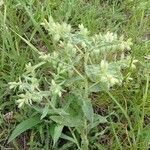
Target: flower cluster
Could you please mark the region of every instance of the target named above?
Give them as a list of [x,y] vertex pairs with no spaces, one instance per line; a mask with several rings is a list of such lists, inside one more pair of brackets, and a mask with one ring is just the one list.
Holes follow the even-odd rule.
[[[37,64],[33,66],[29,63],[26,67],[26,72],[23,76],[23,79],[19,79],[19,82],[10,82],[10,88],[16,88],[18,85],[20,93],[18,102],[20,108],[25,104],[32,105],[32,102],[39,102],[46,98],[50,96],[50,101],[56,101],[56,97],[61,97],[63,93],[65,88],[69,87],[69,90],[78,89],[85,89],[85,81],[88,81],[90,86],[87,90],[90,92],[90,87],[98,84],[97,88],[99,92],[102,89],[108,90],[115,85],[121,85],[123,78],[122,69],[127,68],[133,68],[131,70],[135,68],[135,64],[138,60],[135,60],[129,56],[125,56],[124,53],[125,50],[130,50],[132,44],[131,39],[124,40],[123,36],[118,37],[116,33],[107,32],[106,34],[101,34],[91,35],[89,31],[80,23],[78,30],[73,30],[70,24],[64,23],[60,24],[60,23],[54,21],[52,17],[50,17],[48,22],[46,19],[42,24],[48,32],[51,37],[52,37],[52,41],[55,45],[53,51],[49,53],[39,52],[39,58],[41,61]],[[40,86],[40,79],[35,78],[37,74],[36,69],[40,69],[41,66],[45,66],[46,63],[49,66],[51,75],[45,80],[45,84],[48,84],[48,91],[43,91],[39,88]]]
[[49,32],[49,34],[53,36],[54,41],[56,41],[56,42],[60,40],[60,38],[64,38],[68,37],[71,31],[71,26],[66,23],[61,24],[57,22],[54,22],[53,18],[51,16],[49,17],[49,21],[48,23],[46,19],[42,24],[44,27],[45,25],[45,27]]
[[52,80],[48,91],[44,90],[43,92],[40,88],[40,84],[39,83],[40,79],[36,78],[35,70],[38,66],[38,68],[44,63],[42,62],[37,65],[33,66],[32,67],[30,62],[27,66],[26,64],[26,71],[24,75],[23,75],[21,80],[19,77],[19,82],[11,82],[9,83],[10,89],[14,89],[18,88],[19,93],[18,97],[20,98],[16,101],[18,103],[18,107],[20,108],[26,104],[30,106],[31,106],[33,102],[38,103],[39,103],[45,99],[45,100],[49,97],[53,95],[59,95],[57,96],[61,97],[61,89],[62,91],[61,85],[54,83],[56,82]]

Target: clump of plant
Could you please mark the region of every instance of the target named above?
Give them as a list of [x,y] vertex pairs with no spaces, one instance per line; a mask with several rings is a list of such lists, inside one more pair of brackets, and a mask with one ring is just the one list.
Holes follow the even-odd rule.
[[[19,99],[16,102],[20,108],[27,106],[41,114],[40,121],[34,122],[34,125],[44,120],[45,118],[52,121],[53,127],[51,134],[53,141],[53,147],[57,145],[59,138],[62,138],[68,140],[80,150],[88,150],[90,147],[90,143],[94,142],[103,131],[97,131],[96,135],[91,138],[91,131],[101,123],[107,123],[107,117],[103,117],[98,114],[95,114],[92,106],[92,102],[90,98],[93,92],[107,91],[115,85],[122,85],[124,78],[130,79],[129,74],[130,71],[135,68],[135,63],[138,62],[129,56],[125,56],[125,51],[130,50],[132,44],[131,39],[124,40],[123,36],[119,37],[114,33],[108,32],[105,34],[98,33],[100,34],[91,35],[89,31],[81,23],[77,29],[73,29],[70,24],[64,23],[61,24],[54,21],[52,17],[49,17],[49,21],[45,20],[41,25],[46,29],[53,44],[53,49],[48,52],[38,51],[39,59],[39,63],[34,65],[29,62],[26,66],[26,71],[18,80],[18,82],[10,82],[9,84],[11,89],[15,89]],[[17,126],[9,140],[10,141],[20,134],[16,134]],[[65,125],[71,133],[66,134],[62,131]]]

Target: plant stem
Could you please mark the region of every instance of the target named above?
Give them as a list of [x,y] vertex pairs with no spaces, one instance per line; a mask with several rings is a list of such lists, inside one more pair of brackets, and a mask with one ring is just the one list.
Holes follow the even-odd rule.
[[74,133],[70,127],[68,127],[74,139],[79,150],[82,150],[76,137]]

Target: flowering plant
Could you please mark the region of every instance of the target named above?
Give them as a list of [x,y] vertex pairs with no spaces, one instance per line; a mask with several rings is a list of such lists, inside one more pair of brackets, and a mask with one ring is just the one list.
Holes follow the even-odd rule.
[[[39,51],[38,53],[40,62],[32,66],[30,62],[26,67],[26,72],[20,77],[18,82],[10,82],[10,88],[16,88],[19,92],[17,103],[19,108],[20,108],[26,105],[42,113],[41,120],[47,116],[57,124],[55,127],[53,136],[54,142],[54,147],[59,138],[66,138],[62,134],[63,127],[67,126],[70,130],[73,136],[66,139],[71,139],[77,146],[79,149],[87,150],[89,147],[89,142],[88,136],[91,130],[99,124],[107,122],[106,118],[94,113],[91,101],[89,95],[94,92],[106,91],[115,85],[121,85],[124,77],[122,70],[126,70],[130,71],[135,68],[135,64],[138,60],[134,60],[130,55],[125,56],[125,51],[130,50],[132,44],[131,39],[124,40],[123,36],[119,37],[114,33],[108,32],[105,34],[98,33],[100,34],[91,35],[89,31],[81,23],[77,30],[73,29],[70,24],[64,23],[61,24],[54,21],[51,16],[48,21],[46,20],[41,24],[48,32],[53,44],[53,50],[50,52],[45,52]],[[72,128],[81,135],[81,144],[76,138],[71,128]],[[50,74],[46,76],[44,73],[43,67]],[[43,71],[42,77],[38,77],[42,75],[37,71],[39,70]],[[42,88],[43,82],[45,86]]]

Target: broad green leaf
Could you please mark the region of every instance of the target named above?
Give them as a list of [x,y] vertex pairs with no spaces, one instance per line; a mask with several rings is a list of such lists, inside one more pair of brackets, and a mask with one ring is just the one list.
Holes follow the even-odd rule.
[[75,118],[71,116],[50,116],[51,119],[55,122],[59,124],[61,124],[65,126],[72,127],[74,127],[79,126],[83,124],[82,118]]
[[83,99],[83,102],[82,109],[84,113],[84,114],[89,121],[92,122],[93,122],[93,116],[94,114],[92,104],[90,100],[91,99]]
[[53,148],[57,142],[58,141],[60,137],[64,126],[60,124],[56,124],[55,128],[54,129],[53,142]]
[[95,92],[99,92],[103,90],[101,87],[103,85],[99,82],[92,84],[88,84],[92,86],[89,87],[89,92],[93,93],[91,92],[93,92],[97,93]]
[[73,127],[80,126],[83,124],[83,117],[84,115],[81,107],[78,101],[79,101],[77,97],[73,95],[69,95],[71,96],[66,97],[66,99],[64,107],[63,107],[66,113],[68,113],[68,115],[62,115],[64,114],[50,116],[50,117],[53,121],[57,123],[62,124],[65,126]]
[[8,141],[8,143],[15,139],[17,137],[22,133],[28,130],[29,129],[30,129],[38,124],[42,122],[39,116],[35,116],[33,117],[32,117],[22,122],[18,125],[16,127],[13,131]]
[[[56,115],[54,114],[65,115],[70,115],[64,111],[64,110],[60,108],[56,108],[54,109],[48,109],[48,110],[47,114],[50,115],[54,115],[52,114]],[[32,106],[32,108],[33,108],[38,112],[42,114],[43,114],[43,108],[41,108],[38,106]]]
[[96,82],[100,80],[100,71],[101,73],[100,65],[87,65],[86,67],[85,65],[85,70],[86,74],[89,78],[91,81]]

